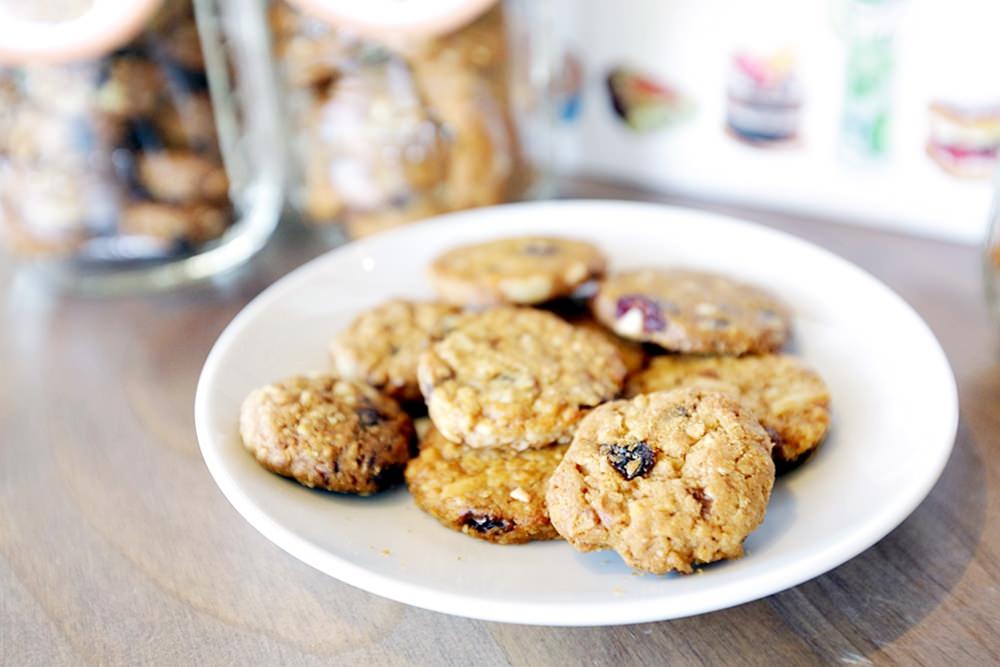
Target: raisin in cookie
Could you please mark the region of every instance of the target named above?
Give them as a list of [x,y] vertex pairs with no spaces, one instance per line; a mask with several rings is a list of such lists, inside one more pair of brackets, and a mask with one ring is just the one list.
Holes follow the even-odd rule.
[[559,538],[549,520],[544,498],[548,480],[569,445],[560,445],[518,452],[502,449],[474,449],[446,440],[433,426],[421,441],[419,455],[410,461],[406,469],[406,482],[417,505],[444,525],[473,537],[501,544],[511,544]]
[[751,410],[769,433],[774,444],[772,455],[779,470],[785,469],[814,450],[824,438],[830,424],[830,398],[826,385],[818,374],[796,358],[784,354],[738,357],[700,357],[664,356],[653,359],[648,368],[630,380],[627,389],[628,396],[686,387],[695,387],[727,393]]
[[410,456],[414,433],[412,422],[395,401],[367,385],[326,375],[293,377],[255,390],[243,402],[240,418],[240,431],[244,445],[265,469],[296,480],[304,486],[346,493],[370,494],[401,482],[404,467]]
[[680,390],[649,394],[607,403],[594,410],[579,425],[571,446],[550,480],[546,498],[551,520],[557,531],[579,551],[612,548],[633,568],[660,574],[673,570],[690,573],[695,565],[742,556],[742,541],[762,523],[775,476],[768,435],[748,411],[724,394],[699,390]]
[[341,377],[363,381],[402,401],[412,401],[421,399],[416,373],[419,356],[434,342],[440,339],[461,317],[459,308],[453,306],[435,303],[425,303],[393,299],[359,315],[348,328],[335,337],[330,347],[335,369]]
[[417,375],[432,421],[446,438],[473,447],[507,447],[518,450],[568,442],[578,421],[590,409],[620,394],[626,369],[615,347],[592,332],[577,329],[550,313],[526,308],[501,307],[466,316],[451,332],[421,356]]
[[656,343],[669,350],[690,353],[735,355],[778,351],[784,344],[790,334],[790,318],[784,306],[774,297],[764,290],[714,274],[680,269],[666,270],[644,269],[611,276],[602,283],[592,305],[595,317],[620,335],[631,339]]
[[464,305],[536,304],[569,294],[580,285],[604,274],[606,261],[600,251],[589,243],[563,238],[539,237],[517,237],[458,247],[438,257],[430,267],[431,280],[440,297],[449,302]]

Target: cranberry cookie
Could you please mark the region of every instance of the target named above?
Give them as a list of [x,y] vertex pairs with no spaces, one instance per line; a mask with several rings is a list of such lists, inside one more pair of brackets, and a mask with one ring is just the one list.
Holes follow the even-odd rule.
[[502,449],[474,449],[446,440],[433,426],[421,441],[419,455],[410,461],[406,469],[406,482],[417,505],[447,527],[477,538],[501,544],[510,544],[559,538],[550,522],[545,503],[545,493],[548,480],[569,445],[560,445],[518,452]]
[[335,337],[331,345],[331,353],[336,371],[341,377],[367,382],[400,401],[420,400],[421,396],[417,380],[417,364],[420,354],[450,330],[461,316],[458,307],[443,304],[414,302],[401,299],[393,299],[359,315],[348,328]]
[[696,387],[728,394],[750,409],[769,433],[774,444],[772,455],[779,470],[786,469],[816,449],[826,434],[830,421],[830,397],[827,387],[820,376],[798,359],[784,354],[738,357],[700,357],[664,356],[653,359],[648,368],[630,380],[626,391],[629,396],[679,388]]
[[652,573],[691,572],[695,565],[742,556],[744,539],[762,523],[775,476],[768,435],[749,412],[724,394],[699,390],[682,390],[660,392],[607,403],[592,411],[578,426],[573,442],[550,480],[546,498],[552,524],[559,533],[579,551],[613,548],[632,567]]
[[615,347],[597,334],[575,328],[549,312],[524,308],[500,307],[465,317],[451,332],[421,356],[418,367],[419,382],[433,423],[447,439],[475,447],[507,447],[518,450],[568,442],[576,425],[588,410],[620,394],[626,369]]
[[571,239],[547,237],[517,237],[458,247],[438,257],[430,267],[430,278],[440,297],[448,302],[463,305],[534,304],[568,295],[583,283],[603,275],[607,263],[603,254],[591,244]]
[[603,281],[592,304],[595,317],[623,337],[658,344],[668,350],[689,353],[735,355],[774,352],[783,346],[790,334],[790,316],[781,302],[764,290],[715,274],[679,269],[665,270],[645,269],[614,275]]
[[401,481],[405,465],[410,458],[414,432],[412,421],[395,401],[367,385],[324,375],[295,377],[257,389],[246,398],[241,408],[240,431],[243,443],[263,467],[277,474],[292,478],[305,486],[339,492],[366,495],[382,490]]

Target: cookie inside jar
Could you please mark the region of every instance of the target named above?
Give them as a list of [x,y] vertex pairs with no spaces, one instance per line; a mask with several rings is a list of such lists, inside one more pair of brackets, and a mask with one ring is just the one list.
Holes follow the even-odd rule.
[[0,230],[8,252],[37,258],[66,258],[80,264],[130,264],[187,257],[222,236],[233,220],[229,178],[223,163],[207,81],[205,60],[190,0],[142,1],[149,10],[128,34],[108,28],[106,42],[100,34],[80,52],[46,53],[0,61]]
[[481,10],[459,25],[437,30],[376,29],[318,11],[321,1],[283,0],[270,3],[269,15],[275,51],[284,88],[288,129],[296,170],[290,197],[305,223],[318,226],[341,225],[352,239],[444,212],[499,203],[523,197],[537,176],[520,140],[520,106],[514,102],[519,59],[527,53],[514,54],[514,14],[505,2],[480,2]]

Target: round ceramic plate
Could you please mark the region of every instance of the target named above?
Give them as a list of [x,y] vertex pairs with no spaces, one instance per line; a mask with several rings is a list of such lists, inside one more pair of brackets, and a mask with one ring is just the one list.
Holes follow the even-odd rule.
[[[773,594],[828,571],[876,543],[916,508],[940,475],[952,448],[958,413],[954,379],[941,348],[923,321],[894,293],[865,272],[826,251],[788,235],[740,221],[682,209],[625,202],[573,201],[513,205],[458,213],[346,245],[290,273],[251,302],[223,332],[206,361],[196,395],[196,425],[203,456],[220,489],[249,523],[287,552],[337,579],[384,597],[436,611],[490,620],[547,625],[604,625],[670,619],[724,608]],[[434,256],[458,244],[518,234],[566,235],[589,240],[606,251],[613,271],[641,266],[686,266],[722,272],[772,289],[793,308],[796,334],[792,348],[823,374],[832,393],[834,420],[828,440],[806,465],[777,481],[764,524],[747,540],[745,558],[708,566],[695,576],[637,575],[612,552],[579,553],[560,541],[505,547],[478,541],[447,529],[417,509],[404,488],[364,499],[311,490],[264,471],[241,446],[237,425],[241,401],[254,387],[298,373],[329,369],[328,341],[360,311],[393,296],[432,298],[425,270]]]

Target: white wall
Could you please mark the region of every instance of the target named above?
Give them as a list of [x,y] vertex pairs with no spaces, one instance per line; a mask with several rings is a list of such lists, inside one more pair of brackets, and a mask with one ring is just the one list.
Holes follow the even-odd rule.
[[[890,153],[878,163],[846,159],[838,144],[843,81],[844,45],[834,29],[834,5],[824,0],[761,0],[741,2],[722,0],[578,0],[571,2],[577,23],[572,39],[588,73],[580,131],[579,169],[704,197],[743,202],[902,229],[976,243],[984,236],[991,191],[990,183],[963,181],[945,173],[925,155],[928,100],[932,95],[962,91],[988,95],[1000,92],[1000,3],[965,0],[912,0],[906,4],[899,28]],[[725,83],[729,53],[741,43],[762,44],[774,40],[795,47],[805,90],[802,145],[781,149],[758,149],[741,144],[724,133]],[[624,64],[644,70],[680,89],[695,101],[697,113],[688,121],[647,134],[635,134],[612,114],[603,80],[608,68]]]

